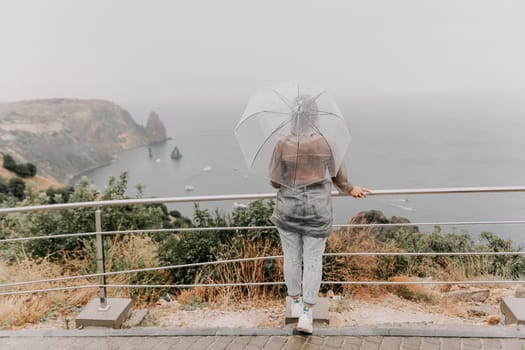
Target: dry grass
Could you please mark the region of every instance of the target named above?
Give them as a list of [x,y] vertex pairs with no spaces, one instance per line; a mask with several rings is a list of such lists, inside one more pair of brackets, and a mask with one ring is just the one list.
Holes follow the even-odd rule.
[[[36,294],[0,297],[0,328],[17,328],[51,319],[72,319],[89,300],[97,297],[97,288],[56,291]],[[271,286],[196,288],[177,290],[176,299],[183,309],[192,310],[204,307],[217,308],[228,305],[255,307],[270,305],[283,297],[283,287]],[[421,285],[365,286],[329,285],[330,290],[323,290],[328,294],[333,293],[363,300],[370,300],[391,293],[412,301],[424,304],[429,308],[439,308],[448,314],[462,315],[466,312],[445,298],[440,298]],[[272,260],[261,260],[214,265],[213,281],[208,271],[204,271],[195,283],[238,283],[282,280],[282,259]],[[107,271],[111,271],[159,266],[155,244],[149,236],[124,235],[114,238],[107,259]],[[55,277],[81,274],[90,261],[70,260],[61,265],[51,263],[45,259],[38,261],[25,258],[15,264],[0,263],[0,283],[7,283],[51,278]],[[340,281],[368,281],[377,280],[377,273],[385,273],[395,268],[395,264],[378,263],[379,259],[372,256],[344,257],[337,256],[325,258],[325,280]],[[349,252],[386,251],[384,247],[365,232],[351,233],[341,231],[333,234],[328,240],[327,252]],[[108,296],[133,298],[135,307],[144,307],[158,300],[166,291],[155,289],[118,288],[108,290]],[[108,277],[107,284],[163,284],[170,280],[167,272],[154,272],[125,274]],[[239,252],[232,246],[223,256],[247,257],[280,255],[281,251],[269,242],[264,243],[247,241]],[[460,279],[468,276],[472,268],[481,266],[475,261],[467,261],[466,266],[459,263],[449,264],[446,269],[434,271],[434,279]],[[40,283],[29,287],[34,289],[93,284],[96,280],[77,279],[72,281],[56,283]],[[410,276],[396,276],[389,279],[395,282],[414,281]],[[443,292],[449,291],[452,286],[444,285],[434,288]],[[26,286],[12,287],[10,291],[21,290]]]
[[[214,267],[213,278],[208,274],[198,277],[196,283],[242,283],[272,281],[278,281],[282,279],[282,259],[275,260],[264,260],[246,261],[231,263],[219,264]],[[254,301],[262,299],[271,299],[281,295],[280,285],[272,286],[219,287],[200,290],[201,297],[208,302],[219,299],[223,303],[229,303],[243,301]],[[248,258],[260,256],[272,256],[281,254],[280,249],[273,248],[271,242],[246,241],[241,252],[237,251],[233,246],[230,251],[224,252],[224,256],[229,256],[237,258]]]
[[[411,284],[396,284],[387,286],[388,291],[405,299],[413,301],[420,302],[433,303],[434,299],[432,295],[423,285]],[[390,282],[412,282],[416,281],[412,278],[407,276],[396,276],[389,279]]]
[[[0,297],[0,328],[17,328],[49,319],[62,319],[74,317],[90,300],[98,297],[98,288],[81,288],[67,291],[53,291],[36,294],[26,294]],[[72,276],[82,274],[88,261],[70,260],[61,265],[50,262],[46,259],[36,261],[26,257],[14,264],[7,264],[0,261],[0,283],[11,283],[40,280],[66,276]],[[120,262],[123,268],[130,269],[158,266],[154,245],[149,237],[133,236],[129,235],[120,240],[116,240],[107,258],[108,266],[115,265]],[[115,290],[108,289],[108,296],[115,297],[133,297],[135,306],[144,304],[146,299],[156,298],[158,291],[154,289],[140,289],[123,288]],[[98,283],[98,280],[76,279],[71,281],[57,282],[47,282],[35,284],[28,286],[17,286],[3,292],[33,289],[41,289],[78,286]],[[146,284],[151,281],[147,278],[155,275],[158,279],[162,274],[156,273],[141,275],[144,280],[137,280],[137,274],[125,274],[113,276],[107,279],[107,283],[123,284],[134,283]]]
[[[324,279],[328,281],[372,281],[377,279],[377,271],[382,268],[378,263],[377,258],[373,256],[355,256],[351,257],[339,256],[326,257],[324,263]],[[343,253],[375,252],[384,251],[383,246],[364,231],[356,233],[341,231],[335,232],[328,238],[326,252],[330,253],[345,252]],[[360,298],[372,298],[383,295],[385,292],[384,288],[377,286],[353,285],[331,285],[330,287],[337,294],[349,295]]]
[[[117,271],[156,267],[160,265],[156,252],[156,245],[149,236],[129,235],[115,236],[111,245],[111,249],[106,261],[106,270]],[[160,271],[120,274],[107,277],[107,284],[165,284],[169,279],[167,271],[161,269]],[[132,297],[136,303],[145,303],[152,302],[159,297],[162,292],[160,290],[151,288],[121,288],[116,291],[121,297]]]
[[[48,318],[62,318],[71,313],[77,311],[80,306],[85,304],[97,294],[95,289],[78,289],[73,291],[54,291],[37,294],[25,294],[0,297],[0,328],[17,328],[32,323],[36,323]],[[0,267],[3,283],[12,283],[53,278],[68,275],[57,265],[44,260],[37,262],[26,259],[10,266],[0,261]],[[10,291],[20,291],[28,289],[43,289],[59,287],[58,283],[46,282],[34,284],[29,287],[23,286],[11,287]],[[68,282],[68,286],[77,286],[89,284],[88,280],[81,279]]]

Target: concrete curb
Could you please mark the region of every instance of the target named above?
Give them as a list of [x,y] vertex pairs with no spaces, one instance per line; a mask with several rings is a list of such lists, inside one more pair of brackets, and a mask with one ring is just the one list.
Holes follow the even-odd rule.
[[[303,335],[290,328],[206,328],[199,329],[195,328],[144,328],[122,329],[88,328],[84,329],[64,330],[34,330],[0,331],[0,338],[13,337],[139,337],[194,336],[282,336]],[[405,327],[359,327],[337,328],[326,328],[320,327],[314,328],[313,336],[381,336],[404,337],[442,337],[465,338],[516,338],[525,339],[525,328],[504,326],[493,326],[489,327],[481,326],[441,327],[436,325],[421,327],[411,326]]]

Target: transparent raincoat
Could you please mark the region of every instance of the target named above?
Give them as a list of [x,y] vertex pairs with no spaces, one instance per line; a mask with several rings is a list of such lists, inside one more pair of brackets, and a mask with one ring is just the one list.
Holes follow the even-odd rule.
[[294,102],[294,109],[291,114],[290,129],[290,134],[278,140],[275,146],[269,168],[269,176],[274,187],[284,186],[293,188],[317,183],[336,176],[336,172],[334,160],[329,143],[319,130],[319,114],[317,105],[310,95],[300,95]]
[[291,133],[276,143],[269,167],[269,173],[272,185],[279,189],[275,209],[271,219],[277,226],[289,231],[314,236],[326,237],[330,234],[332,224],[331,179],[339,190],[345,190],[351,185],[347,180],[343,171],[336,172],[334,159],[329,143],[319,130],[319,118],[318,107],[311,95],[300,95],[295,102],[295,108],[291,116]]

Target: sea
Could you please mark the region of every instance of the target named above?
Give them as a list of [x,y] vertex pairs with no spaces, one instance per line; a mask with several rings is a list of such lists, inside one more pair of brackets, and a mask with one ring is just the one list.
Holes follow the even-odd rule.
[[[338,98],[338,104],[346,119],[352,138],[345,160],[351,183],[375,190],[415,189],[461,187],[525,186],[525,99],[521,96],[497,94],[463,95],[427,95],[377,96]],[[274,192],[264,175],[250,172],[244,161],[233,131],[247,103],[240,100],[210,101],[167,101],[154,104],[134,102],[121,106],[129,111],[137,122],[144,125],[150,111],[155,110],[164,122],[170,139],[164,143],[134,149],[120,153],[113,163],[84,173],[73,180],[72,185],[85,175],[101,192],[106,187],[110,176],[118,177],[123,170],[129,173],[128,196],[137,195],[136,185],[143,185],[146,197],[172,197],[266,193]],[[525,246],[525,224],[454,224],[458,222],[487,221],[525,221],[525,192],[512,193],[415,195],[405,196],[370,196],[364,200],[341,196],[334,198],[335,224],[345,224],[359,211],[375,209],[382,211],[387,217],[400,216],[418,224],[422,232],[432,232],[437,225],[444,232],[479,234],[484,231],[494,232],[506,239],[512,239],[517,247]],[[233,201],[199,203],[200,208],[227,214],[247,202]],[[194,212],[194,203],[168,204],[168,208],[191,218]],[[184,157],[179,160],[170,159],[170,153],[177,146]]]

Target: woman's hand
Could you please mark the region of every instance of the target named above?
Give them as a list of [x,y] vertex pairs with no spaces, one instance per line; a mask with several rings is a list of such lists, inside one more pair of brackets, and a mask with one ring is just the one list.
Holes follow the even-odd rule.
[[367,194],[371,191],[369,189],[358,186],[354,186],[350,192],[348,194],[355,198],[366,198]]

